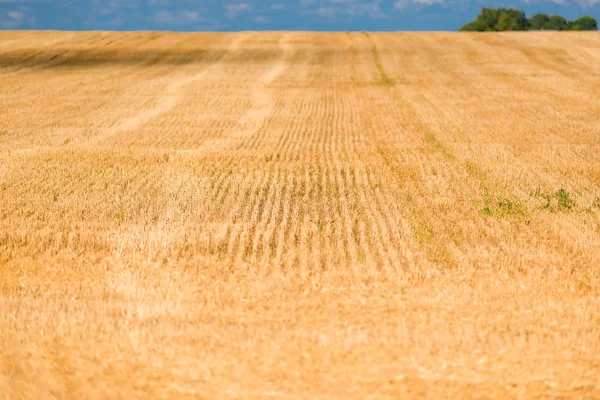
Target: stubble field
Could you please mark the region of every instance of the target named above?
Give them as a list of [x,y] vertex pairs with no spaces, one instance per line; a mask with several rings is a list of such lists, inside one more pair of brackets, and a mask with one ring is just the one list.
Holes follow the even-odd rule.
[[600,37],[597,33],[405,34],[250,33],[214,34],[4,32],[0,36],[0,398],[243,398],[537,398],[600,398]]

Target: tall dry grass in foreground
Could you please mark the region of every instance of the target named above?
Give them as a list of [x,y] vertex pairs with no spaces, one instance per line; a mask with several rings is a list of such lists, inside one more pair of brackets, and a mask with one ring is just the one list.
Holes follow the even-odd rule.
[[37,398],[357,398],[540,398],[598,398],[600,369],[600,36],[594,33],[448,34],[337,34],[281,33],[203,34],[3,32],[0,40],[0,397],[4,399]]

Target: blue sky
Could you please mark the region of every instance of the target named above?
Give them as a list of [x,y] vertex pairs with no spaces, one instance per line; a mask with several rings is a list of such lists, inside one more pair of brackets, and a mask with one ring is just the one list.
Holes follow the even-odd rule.
[[475,18],[482,6],[497,7],[501,6],[519,8],[530,14],[537,12],[557,13],[571,19],[584,15],[590,15],[600,20],[600,0],[512,0],[505,2],[498,0],[0,0],[0,29],[114,30],[230,31],[243,30],[297,30],[342,31],[364,30],[381,31],[412,30],[456,30],[463,24]]

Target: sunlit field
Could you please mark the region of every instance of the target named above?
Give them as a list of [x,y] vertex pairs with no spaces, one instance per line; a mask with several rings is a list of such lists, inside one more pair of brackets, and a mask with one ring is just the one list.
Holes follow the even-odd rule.
[[533,32],[492,34],[420,33],[251,33],[225,34],[20,32],[0,32],[0,399],[299,398],[311,399],[422,398],[600,398],[600,35],[594,33]]

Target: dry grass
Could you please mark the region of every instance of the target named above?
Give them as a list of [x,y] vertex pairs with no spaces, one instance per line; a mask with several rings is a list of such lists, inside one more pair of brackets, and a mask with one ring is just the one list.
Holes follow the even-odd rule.
[[0,38],[0,397],[4,399],[39,398],[203,398],[466,398],[600,398],[600,36],[594,33],[420,34],[337,34],[281,33],[206,34],[3,32]]

